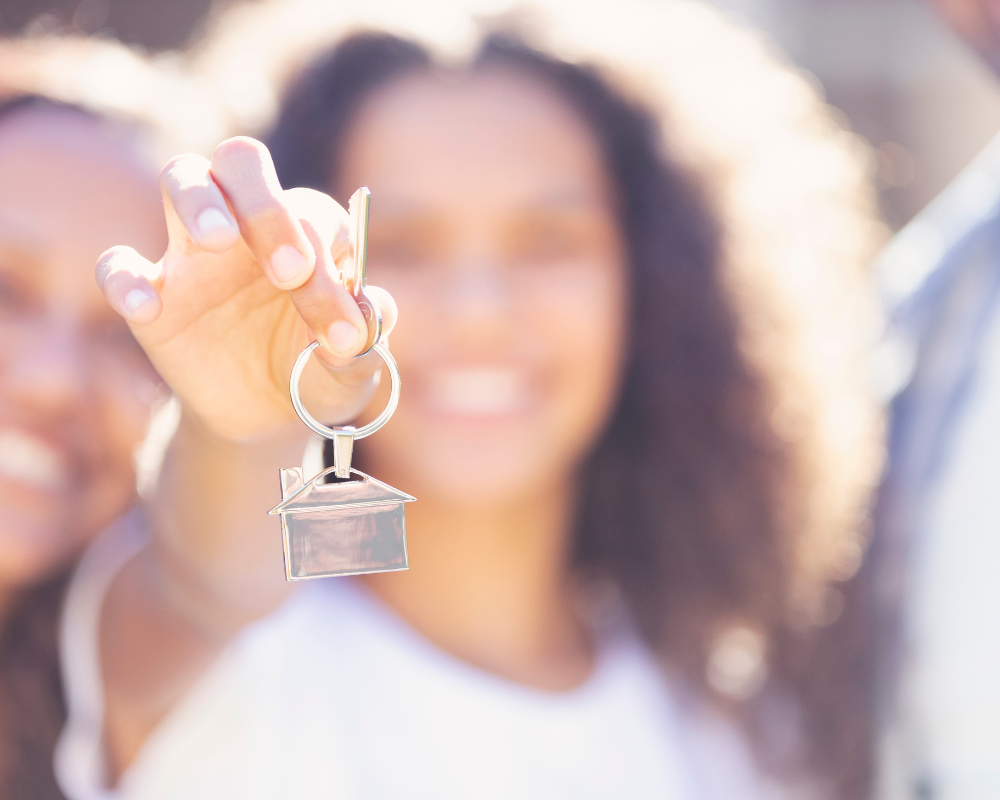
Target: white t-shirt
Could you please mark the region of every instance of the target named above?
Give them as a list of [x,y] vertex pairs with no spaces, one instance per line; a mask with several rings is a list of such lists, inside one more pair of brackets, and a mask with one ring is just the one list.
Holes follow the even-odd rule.
[[103,595],[111,578],[142,542],[133,520],[125,520],[96,543],[80,566],[68,595],[61,640],[69,719],[56,751],[55,768],[61,787],[70,800],[123,800],[341,798],[346,800],[487,798],[657,798],[661,800],[735,800],[778,796],[774,787],[757,776],[742,739],[726,722],[671,692],[660,670],[632,634],[623,633],[603,641],[593,673],[578,689],[556,693],[526,688],[467,665],[432,646],[351,578],[310,581],[276,612],[244,630],[149,739],[114,791],[103,787],[101,735],[103,705],[97,654],[97,622]]

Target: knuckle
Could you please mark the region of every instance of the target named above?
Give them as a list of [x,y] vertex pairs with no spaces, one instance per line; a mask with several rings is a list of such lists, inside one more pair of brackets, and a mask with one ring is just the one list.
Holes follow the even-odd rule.
[[335,200],[325,193],[309,188],[301,187],[283,191],[280,198],[283,205],[307,227],[311,227],[320,240],[324,249],[329,248],[331,252],[342,249],[341,245],[346,245],[349,239],[349,227],[347,215]]
[[235,136],[224,140],[217,146],[214,152],[214,156],[225,157],[232,155],[267,152],[266,146],[260,141],[248,136]]
[[313,210],[323,214],[333,214],[341,210],[338,204],[329,195],[314,189],[303,187],[298,187],[283,191],[283,198],[291,205],[304,211]]
[[211,160],[211,170],[225,173],[245,174],[263,171],[263,166],[270,161],[270,154],[266,147],[258,141],[249,137],[233,137],[222,142],[216,147]]
[[98,260],[96,264],[94,276],[99,288],[103,291],[110,269],[110,257],[108,253],[104,253]]
[[261,143],[247,137],[239,137],[225,141],[217,147],[210,164],[211,174],[239,214],[243,215],[253,213],[260,207],[268,207],[280,203],[281,189],[267,148]]
[[138,255],[136,251],[132,248],[124,245],[116,245],[103,253],[99,258],[99,263],[107,264],[110,266],[118,266],[126,264],[135,259]]
[[107,250],[102,254],[101,258],[109,258],[117,256],[132,256],[136,251],[132,248],[126,245],[115,245]]
[[166,162],[160,171],[159,176],[159,185],[162,191],[170,191],[176,183],[176,177],[175,172],[178,162],[184,156],[175,156]]
[[328,195],[310,188],[299,187],[282,191],[281,196],[282,202],[299,217],[310,220],[317,229],[333,231],[339,223],[339,205]]
[[161,189],[172,194],[183,188],[192,184],[205,184],[208,168],[208,162],[204,157],[194,154],[180,154],[169,159],[160,171],[159,182]]
[[253,231],[275,233],[291,223],[289,211],[274,198],[260,198],[248,206],[244,206],[242,215],[243,221]]
[[103,290],[106,282],[113,273],[120,271],[126,267],[127,263],[137,255],[131,247],[119,245],[106,250],[98,259],[95,269],[95,278],[99,286]]

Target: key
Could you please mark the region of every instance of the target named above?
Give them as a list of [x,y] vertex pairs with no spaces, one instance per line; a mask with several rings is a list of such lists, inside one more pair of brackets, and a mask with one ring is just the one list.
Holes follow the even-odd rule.
[[349,211],[351,219],[349,248],[353,264],[352,269],[346,277],[347,287],[352,293],[365,319],[368,330],[368,336],[364,350],[358,355],[364,355],[372,350],[381,338],[382,328],[382,320],[381,313],[376,304],[369,299],[365,293],[367,277],[367,245],[368,223],[371,193],[367,187],[360,187],[349,200]]

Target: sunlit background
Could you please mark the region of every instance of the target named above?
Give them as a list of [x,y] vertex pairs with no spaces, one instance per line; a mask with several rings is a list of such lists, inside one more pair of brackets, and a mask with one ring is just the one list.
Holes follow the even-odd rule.
[[[885,219],[894,230],[902,226],[944,186],[1000,128],[1000,89],[922,0],[712,0],[716,4],[770,34],[800,67],[820,81],[830,102],[842,111],[852,129],[866,137],[876,149],[880,196]],[[89,33],[100,32],[152,50],[181,47],[199,28],[210,12],[210,0],[0,0],[0,26],[8,33],[52,31],[74,29]]]

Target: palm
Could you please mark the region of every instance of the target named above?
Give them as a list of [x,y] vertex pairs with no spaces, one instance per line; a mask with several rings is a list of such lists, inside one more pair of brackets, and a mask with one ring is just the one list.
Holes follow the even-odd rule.
[[136,337],[166,382],[209,427],[227,438],[242,439],[281,424],[295,417],[281,376],[288,376],[296,353],[312,339],[286,293],[272,287],[242,239],[230,251],[222,254],[202,253],[187,256],[168,251],[161,262],[163,313],[157,321],[147,326],[134,326]]

